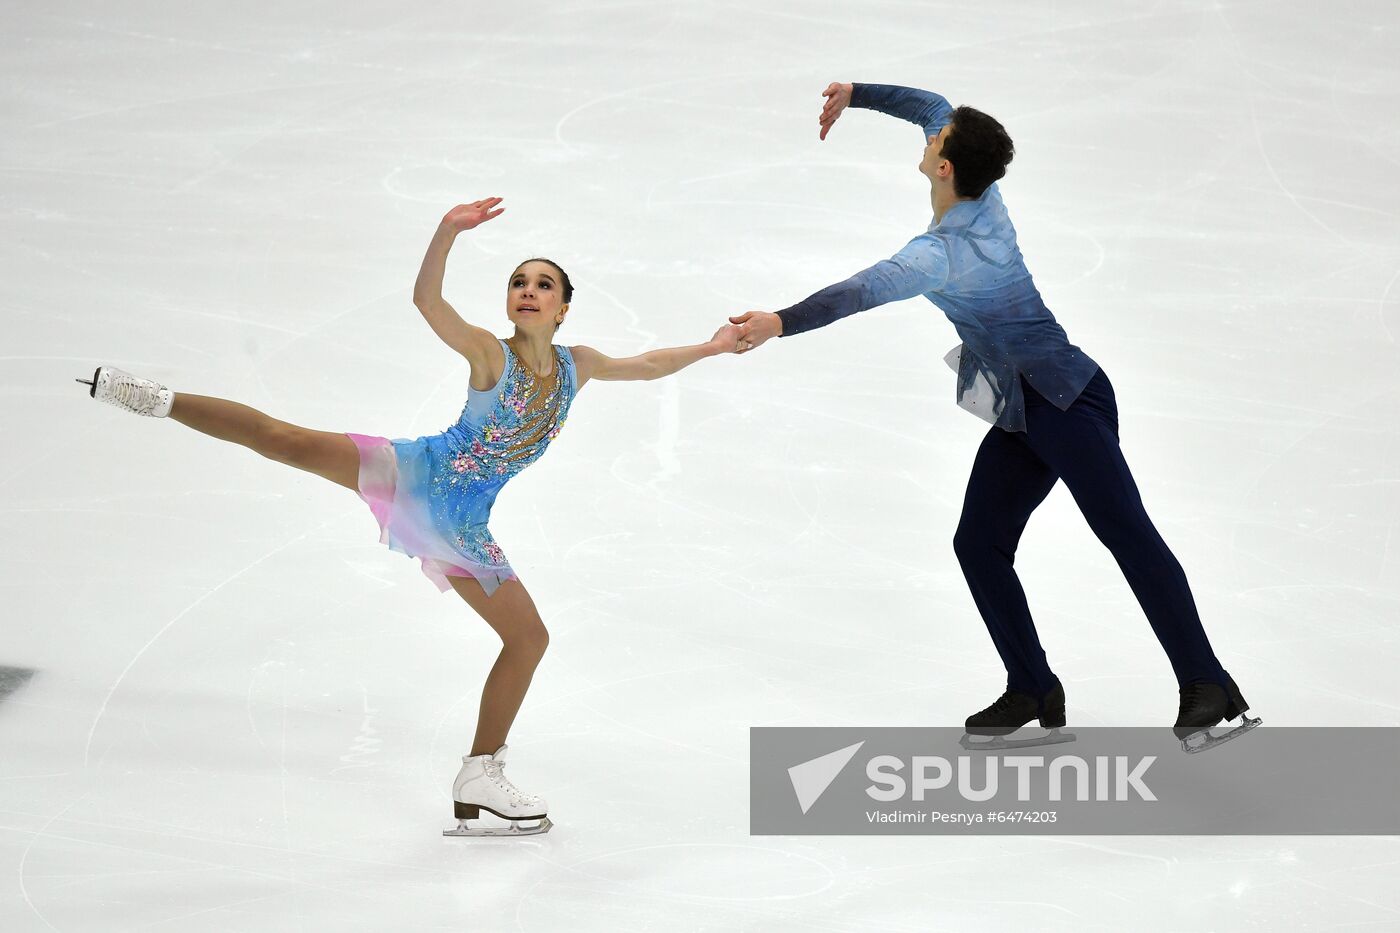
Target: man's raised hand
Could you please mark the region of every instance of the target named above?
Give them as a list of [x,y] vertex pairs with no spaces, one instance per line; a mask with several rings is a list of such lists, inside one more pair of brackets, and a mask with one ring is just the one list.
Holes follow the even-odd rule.
[[822,94],[827,99],[820,117],[821,130],[819,139],[824,140],[831,127],[842,112],[850,103],[853,87],[850,83],[838,83],[832,82]]

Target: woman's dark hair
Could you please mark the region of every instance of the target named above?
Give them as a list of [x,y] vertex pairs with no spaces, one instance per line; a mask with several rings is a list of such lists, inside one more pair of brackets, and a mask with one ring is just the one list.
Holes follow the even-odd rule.
[[953,110],[950,122],[951,127],[940,154],[954,165],[954,191],[961,198],[979,198],[988,186],[1005,175],[1006,167],[1013,159],[1014,149],[1012,141],[1002,125],[989,115],[968,106],[959,106]]
[[[572,300],[573,288],[569,276],[558,264],[544,257],[534,257],[521,262],[512,273],[512,279],[524,265],[530,262],[543,262],[553,267],[559,274],[561,278],[562,303],[567,304]],[[557,330],[560,325],[556,325],[555,330]]]

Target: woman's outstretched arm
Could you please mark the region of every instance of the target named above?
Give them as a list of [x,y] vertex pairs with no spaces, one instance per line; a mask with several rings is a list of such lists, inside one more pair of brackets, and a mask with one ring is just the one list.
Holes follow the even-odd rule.
[[447,256],[458,234],[471,229],[503,212],[500,198],[492,198],[453,207],[444,217],[431,240],[414,287],[414,303],[436,335],[450,347],[468,359],[475,366],[488,363],[488,357],[498,346],[495,335],[486,329],[467,323],[443,297],[442,290]]
[[740,338],[740,327],[733,325],[724,325],[706,344],[660,349],[625,358],[612,358],[591,347],[581,345],[570,348],[574,357],[580,388],[589,378],[607,381],[624,381],[651,380],[670,375],[704,358],[737,351]]

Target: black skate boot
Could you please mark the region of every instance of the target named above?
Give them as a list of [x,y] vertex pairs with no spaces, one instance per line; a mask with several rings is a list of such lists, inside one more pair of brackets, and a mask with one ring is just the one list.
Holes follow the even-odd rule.
[[[967,718],[965,725],[966,734],[959,743],[965,748],[988,749],[1009,748],[1062,743],[1076,740],[1074,734],[1059,732],[1066,723],[1064,690],[1058,680],[1056,686],[1039,701],[1033,696],[1009,689],[989,706]],[[1033,720],[1048,731],[1045,735],[1014,739],[1004,738]],[[982,741],[973,740],[972,736],[991,737]]]
[[[1173,731],[1186,753],[1195,753],[1209,749],[1239,736],[1261,724],[1263,719],[1244,716],[1249,707],[1233,680],[1227,676],[1227,686],[1223,688],[1217,684],[1192,684],[1180,689],[1179,713]],[[1211,733],[1210,729],[1223,721],[1232,720],[1238,717],[1241,721],[1238,726],[1218,736]]]

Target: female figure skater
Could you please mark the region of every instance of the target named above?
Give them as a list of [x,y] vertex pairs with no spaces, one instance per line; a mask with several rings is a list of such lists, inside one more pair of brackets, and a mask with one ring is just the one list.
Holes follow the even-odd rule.
[[[776,313],[750,312],[732,318],[755,348],[771,337],[797,335],[878,305],[923,295],[943,311],[964,341],[944,358],[957,374],[957,404],[992,424],[975,458],[953,546],[975,601],[1008,673],[1007,689],[997,701],[966,719],[968,733],[993,736],[1000,747],[1062,740],[1056,730],[1065,724],[1065,696],[1039,642],[1012,560],[1029,515],[1062,478],[1098,538],[1111,550],[1170,660],[1179,685],[1179,710],[1174,729],[1189,753],[1237,736],[1260,721],[1242,716],[1249,707],[1211,649],[1182,569],[1150,521],[1119,446],[1116,400],[1108,377],[1095,361],[1073,344],[1042,301],[1017,246],[1015,233],[997,185],[1013,155],[1012,141],[998,121],[970,107],[952,108],[940,94],[898,86],[832,83],[823,93],[827,100],[819,119],[823,140],[846,106],[878,110],[921,126],[927,142],[919,168],[929,181],[934,220],[895,255]],[[1032,721],[1056,731],[1043,738],[1009,741],[999,738]],[[1238,716],[1242,723],[1225,736],[1211,737],[1208,728]]]
[[[543,798],[521,792],[503,774],[505,739],[547,645],[548,635],[532,599],[489,532],[487,522],[494,497],[510,478],[540,457],[563,425],[576,392],[589,380],[643,380],[670,375],[703,358],[738,349],[740,327],[726,324],[705,344],[656,350],[617,360],[587,346],[565,347],[551,341],[567,314],[573,290],[567,273],[548,259],[527,260],[514,270],[508,282],[505,313],[516,329],[507,341],[462,319],[441,294],[446,258],[457,235],[503,213],[498,197],[453,207],[444,217],[429,246],[414,288],[414,302],[437,336],[471,363],[467,400],[459,420],[442,433],[410,440],[318,431],[286,423],[236,402],[184,393],[105,365],[95,371],[89,395],[137,414],[171,418],[205,434],[248,447],[263,456],[321,476],[359,494],[381,526],[380,542],[420,560],[423,572],[444,592],[450,587],[496,631],[504,645],[484,685],[474,743],[452,787],[458,827],[444,835],[487,835],[545,832],[551,826]],[[482,808],[511,822],[508,829],[467,827]],[[526,829],[517,821],[539,821]]]

